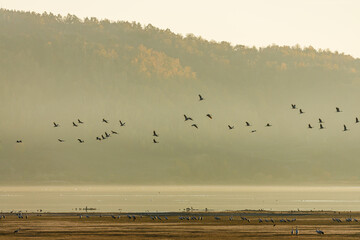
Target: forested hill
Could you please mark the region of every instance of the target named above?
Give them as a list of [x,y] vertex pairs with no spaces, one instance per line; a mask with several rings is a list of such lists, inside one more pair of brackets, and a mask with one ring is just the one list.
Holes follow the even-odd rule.
[[[0,9],[0,164],[3,170],[0,179],[2,183],[39,183],[62,182],[135,184],[271,184],[312,183],[349,183],[360,182],[357,170],[360,165],[356,159],[360,152],[356,144],[360,138],[360,130],[351,125],[360,112],[355,103],[360,102],[360,60],[345,54],[307,47],[274,45],[260,48],[206,40],[191,34],[184,36],[149,25],[121,21],[115,22],[93,18],[80,19],[73,15],[62,16],[45,13],[41,14]],[[326,131],[308,131],[307,123],[316,126],[318,117],[326,119]],[[119,135],[100,143],[95,140],[96,136],[110,130],[120,131]],[[183,119],[183,113],[193,117],[199,128],[197,132]],[[301,116],[290,108],[290,104],[296,104],[306,112]],[[79,118],[86,122],[84,126],[73,128],[71,123]],[[257,132],[251,135],[244,125],[249,120]],[[159,144],[153,144],[153,129],[160,133]],[[342,107],[343,115],[334,115],[335,107]],[[344,135],[341,126],[346,123],[351,130]],[[119,119],[127,122],[126,128],[119,128]],[[100,121],[105,117],[111,122],[106,126]],[[199,102],[197,94],[203,94],[205,101]],[[54,129],[52,124],[55,120],[61,127]],[[226,125],[235,125],[234,131],[229,131]],[[79,144],[76,138],[84,138],[85,144]],[[17,139],[23,139],[23,145],[14,144]],[[59,144],[57,138],[65,138],[64,144]],[[268,129],[262,128],[269,122],[273,125]],[[210,121],[206,116],[209,112],[214,118]]]
[[87,74],[92,75],[101,69],[111,76],[140,76],[155,79],[198,79],[210,81],[220,81],[225,78],[238,80],[242,77],[251,77],[269,74],[285,75],[302,74],[327,74],[331,76],[351,77],[359,76],[360,61],[348,55],[331,52],[327,50],[319,50],[309,47],[303,49],[297,46],[292,47],[286,46],[281,47],[275,45],[263,48],[248,47],[241,45],[234,46],[226,42],[208,41],[190,34],[186,36],[175,34],[168,30],[163,30],[150,25],[144,26],[134,22],[113,22],[91,18],[80,19],[73,15],[62,16],[45,13],[41,14],[26,12],[12,11],[1,9],[0,14],[1,39],[0,44],[2,56],[7,56],[1,58],[1,75],[11,77],[26,71],[18,71],[19,67],[34,72],[47,70],[44,74],[51,74],[58,69],[66,68],[72,74]]

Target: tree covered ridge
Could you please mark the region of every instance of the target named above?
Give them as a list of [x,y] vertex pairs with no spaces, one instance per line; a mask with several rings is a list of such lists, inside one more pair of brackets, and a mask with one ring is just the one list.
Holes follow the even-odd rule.
[[259,72],[275,74],[290,74],[302,72],[338,74],[342,76],[359,77],[360,61],[352,56],[326,50],[317,50],[310,46],[305,48],[273,45],[263,48],[248,47],[241,45],[232,46],[229,42],[208,41],[190,34],[184,36],[172,33],[169,29],[163,30],[150,25],[144,26],[138,23],[132,22],[101,20],[94,18],[80,19],[74,15],[61,16],[48,13],[39,14],[32,12],[13,11],[0,9],[0,47],[1,55],[6,57],[1,60],[2,70],[11,76],[19,73],[12,63],[16,62],[16,68],[20,67],[33,71],[40,68],[44,71],[56,71],[56,69],[72,69],[71,74],[81,73],[98,74],[98,68],[103,69],[102,73],[118,76],[137,76],[160,79],[215,79],[220,76],[232,79],[239,77],[250,77]]

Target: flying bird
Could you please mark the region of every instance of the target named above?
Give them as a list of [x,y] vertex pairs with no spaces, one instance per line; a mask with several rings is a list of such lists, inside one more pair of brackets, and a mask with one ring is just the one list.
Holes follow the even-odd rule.
[[211,120],[212,118],[211,114],[207,114],[206,116],[210,118]]
[[296,104],[291,104],[292,109],[296,109]]
[[232,126],[228,125],[229,130],[235,129],[234,128],[234,126]]
[[120,126],[125,126],[125,121],[124,123],[120,120],[119,119]]
[[246,121],[245,124],[246,122],[246,126],[251,126],[251,124],[250,123]]
[[60,125],[55,122],[54,123],[53,121],[54,127],[59,127]]
[[83,122],[79,119],[78,118],[78,123],[81,124],[85,123]]
[[83,143],[85,142],[81,139],[76,139],[80,142],[78,143]]
[[78,127],[77,123],[76,125],[75,123],[76,122],[72,122],[74,127]]
[[118,134],[118,132],[111,130],[111,133],[114,134]]
[[154,129],[153,134],[154,135],[152,136],[157,137],[159,136]]
[[204,99],[199,93],[198,97],[199,95],[199,101],[205,100]]
[[339,107],[336,107],[336,112],[342,112]]
[[153,143],[160,143],[155,140],[157,139],[153,139]]
[[190,126],[192,126],[198,129],[198,128],[197,124],[193,124]]
[[302,109],[299,109],[299,113],[301,114],[306,113],[302,111]]
[[60,142],[64,142],[64,140],[60,139],[57,140]]
[[109,122],[107,120],[103,118],[102,121],[102,122],[107,123]]
[[184,114],[185,121],[191,120],[192,121],[194,120],[190,117],[188,117]]
[[308,128],[311,129],[313,128],[310,123],[309,125],[308,123]]
[[349,131],[349,128],[348,130],[345,124],[342,126],[344,126],[344,130],[342,131]]

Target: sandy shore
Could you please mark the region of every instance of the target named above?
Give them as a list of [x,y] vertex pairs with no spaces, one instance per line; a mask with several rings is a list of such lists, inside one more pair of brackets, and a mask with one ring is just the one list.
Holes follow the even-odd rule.
[[[285,239],[293,238],[300,239],[360,239],[360,221],[356,223],[355,219],[360,220],[360,213],[340,212],[267,212],[248,212],[196,213],[156,213],[143,215],[137,214],[135,220],[131,219],[124,215],[105,213],[99,214],[83,213],[81,219],[79,213],[55,214],[23,214],[24,218],[19,218],[14,214],[7,214],[5,219],[0,219],[0,239],[26,239],[30,238],[43,239],[187,239],[191,238],[198,239]],[[291,236],[291,229],[299,228],[300,236]],[[191,216],[202,216],[202,220],[191,220]],[[340,218],[342,223],[334,222],[331,218]],[[316,229],[324,231],[324,235],[316,234]],[[352,221],[347,223],[345,219],[352,217]],[[185,220],[180,220],[178,216],[184,216]],[[161,217],[153,220],[154,215]],[[283,219],[290,222],[279,222]],[[244,220],[240,217],[249,219],[251,221]],[[20,228],[19,233],[13,232]],[[215,216],[221,218],[216,221]],[[264,220],[261,224],[258,219]]]

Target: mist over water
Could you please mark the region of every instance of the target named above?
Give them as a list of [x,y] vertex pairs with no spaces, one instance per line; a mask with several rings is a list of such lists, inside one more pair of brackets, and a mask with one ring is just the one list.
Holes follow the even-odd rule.
[[42,212],[84,212],[83,208],[97,208],[93,212],[148,212],[183,211],[187,208],[192,208],[196,211],[205,211],[205,207],[210,211],[243,210],[247,209],[256,210],[260,209],[277,211],[286,210],[323,210],[346,211],[360,211],[360,187],[293,187],[229,186],[69,186],[63,187],[59,186],[15,187],[1,186],[0,191],[1,211],[5,212],[9,211],[38,212],[41,208]]

